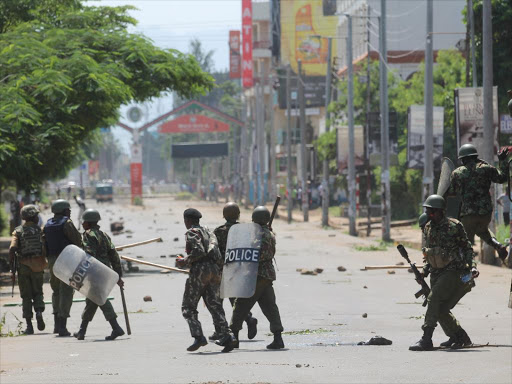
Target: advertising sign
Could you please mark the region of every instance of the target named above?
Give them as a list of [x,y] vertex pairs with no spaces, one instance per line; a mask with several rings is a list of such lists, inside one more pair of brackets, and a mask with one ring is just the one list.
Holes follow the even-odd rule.
[[512,116],[508,115],[500,115],[500,132],[503,134],[512,134]]
[[[348,167],[349,143],[349,135],[348,126],[337,126],[337,157],[339,172]],[[364,165],[364,157],[365,153],[364,148],[364,128],[360,125],[356,125],[354,128],[355,167]]]
[[248,88],[253,87],[253,73],[252,50],[252,40],[253,36],[252,29],[252,0],[242,0],[242,72],[242,83],[243,87]]
[[219,157],[228,156],[229,152],[228,149],[228,145],[227,141],[222,143],[200,144],[180,144],[172,145],[172,158],[188,158],[211,157]]
[[[476,88],[460,88],[455,90],[455,120],[457,136],[457,144],[458,148],[463,145],[469,143],[473,144],[481,157],[484,153],[483,104],[483,87]],[[497,87],[493,87],[493,124],[495,137],[494,154],[498,152],[498,106]]]
[[89,180],[98,180],[99,178],[99,160],[89,160],[88,168]]
[[[409,168],[420,169],[424,169],[425,143],[425,105],[413,105],[409,107],[408,116],[408,147],[407,156]],[[444,116],[444,107],[434,107],[433,114],[433,151],[434,169],[439,169],[441,163],[443,150]]]
[[219,120],[214,119],[204,115],[190,114],[188,115],[182,115],[159,126],[158,133],[190,133],[213,132],[229,132],[229,125]]
[[[369,115],[369,137],[368,148],[370,163],[371,166],[377,166],[381,165],[381,159],[380,155],[381,151],[381,131],[380,112],[371,112]],[[396,165],[398,161],[397,125],[397,112],[391,111],[388,118],[389,126],[389,145],[390,165]]]
[[130,163],[131,189],[131,199],[133,204],[136,197],[142,198],[142,163]]
[[241,76],[241,67],[240,44],[240,31],[236,30],[229,30],[229,52],[230,50],[229,65],[230,70],[229,72],[229,76],[231,79],[240,78]]

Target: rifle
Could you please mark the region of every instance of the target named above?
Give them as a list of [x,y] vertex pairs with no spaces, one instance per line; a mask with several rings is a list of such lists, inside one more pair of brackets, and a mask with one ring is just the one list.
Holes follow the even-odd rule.
[[18,264],[18,259],[17,255],[15,255],[11,264],[11,269],[12,273],[11,277],[12,283],[12,288],[11,297],[13,297],[16,280],[16,275]]
[[428,285],[425,281],[424,278],[417,268],[415,264],[410,261],[408,254],[403,245],[399,244],[397,248],[402,257],[408,262],[414,274],[415,274],[416,280],[422,287],[419,291],[415,293],[415,297],[418,298],[423,295],[425,299],[422,305],[425,307],[427,304],[427,298],[430,293],[430,289]]
[[277,212],[277,210],[281,197],[278,195],[276,198],[276,199],[271,215],[268,225],[270,229],[272,225],[272,223]]

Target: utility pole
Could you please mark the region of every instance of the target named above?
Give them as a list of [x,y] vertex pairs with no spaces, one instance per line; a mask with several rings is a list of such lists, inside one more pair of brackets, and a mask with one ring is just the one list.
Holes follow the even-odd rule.
[[265,201],[264,194],[264,163],[265,155],[264,157],[265,145],[264,108],[264,67],[262,62],[260,62],[260,76],[259,89],[259,96],[256,100],[257,106],[257,135],[258,161],[258,204],[263,206]]
[[247,210],[249,201],[248,197],[249,195],[249,191],[248,164],[249,158],[247,149],[248,147],[248,125],[249,127],[247,116],[247,98],[243,96],[243,114],[242,119],[244,123],[242,128],[241,145],[240,158],[241,163],[240,168],[242,180],[242,185],[241,198],[245,197],[244,202],[244,206]]
[[390,224],[391,218],[390,211],[391,207],[390,200],[390,185],[389,162],[389,124],[388,101],[387,78],[387,58],[386,35],[386,0],[381,0],[380,32],[379,36],[380,40],[379,50],[381,55],[380,68],[380,83],[381,99],[380,103],[381,115],[381,178],[382,199],[381,201],[382,215],[382,240],[386,241],[390,241]]
[[[329,175],[328,160],[326,156],[323,161],[323,169],[322,192],[323,193],[322,200],[322,226],[328,226],[329,212]],[[332,48],[332,37],[327,37],[328,47],[327,67],[326,82],[326,92],[325,115],[325,122],[326,132],[329,132],[330,128],[329,117],[329,113],[328,108],[331,101],[331,85]]]
[[350,14],[345,14],[348,19],[348,36],[346,45],[347,49],[348,83],[348,115],[349,145],[348,168],[349,209],[349,234],[353,236],[357,236],[356,225],[356,206],[355,163],[354,132],[354,126],[353,85],[353,75],[352,30],[352,18]]
[[369,157],[370,156],[369,149],[370,134],[369,117],[371,106],[371,66],[370,49],[371,51],[370,42],[370,26],[369,26],[371,14],[370,6],[368,4],[367,11],[367,96],[366,132],[366,156],[365,160],[366,164],[367,178],[366,182],[367,184],[366,188],[367,210],[367,229],[366,233],[367,237],[371,235],[371,171]]
[[424,158],[424,172],[423,176],[424,192],[424,200],[433,193],[433,36],[433,0],[427,0],[426,41],[425,60],[424,93],[425,115],[425,144],[424,149],[425,153]]
[[291,126],[291,69],[289,64],[286,69],[286,91],[287,113],[287,138],[286,142],[287,148],[287,189],[288,193],[287,212],[287,220],[290,224],[292,220],[292,208],[293,204],[292,199],[292,169],[291,138],[292,133]]
[[269,106],[270,144],[270,154],[269,152],[270,167],[269,171],[270,175],[269,180],[270,180],[269,193],[271,201],[275,201],[276,197],[278,193],[276,181],[276,163],[275,159],[276,157],[275,148],[276,142],[274,126],[274,115],[273,82],[273,78],[272,73],[269,78],[269,90],[270,94],[269,99]]
[[478,79],[476,67],[476,63],[475,48],[476,50],[475,41],[474,16],[473,5],[473,0],[468,0],[468,20],[470,23],[471,48],[472,73],[472,86],[477,88],[477,79]]
[[300,59],[298,61],[298,80],[300,112],[300,121],[301,143],[301,164],[302,186],[302,201],[303,219],[306,223],[309,219],[309,206],[307,184],[306,177],[307,179],[306,163],[307,159],[306,155],[305,130],[306,132],[305,123],[306,123],[305,118],[304,85],[304,80],[302,72],[302,63]]
[[[483,121],[484,148],[483,159],[491,164],[494,164],[494,136],[493,101],[493,83],[492,32],[492,9],[491,0],[483,0],[483,34],[482,38],[483,54]],[[490,246],[484,247],[482,262],[488,264],[493,264],[495,258],[493,249]],[[490,194],[493,198],[495,196],[493,183],[491,185]],[[490,224],[490,229],[494,231],[494,218]]]

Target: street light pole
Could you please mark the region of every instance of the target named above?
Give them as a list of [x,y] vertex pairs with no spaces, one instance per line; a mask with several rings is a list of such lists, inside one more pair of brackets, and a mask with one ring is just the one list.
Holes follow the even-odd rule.
[[298,78],[300,116],[301,148],[301,159],[302,191],[302,201],[303,219],[306,223],[309,219],[309,206],[307,184],[306,177],[307,179],[306,162],[307,161],[306,154],[306,149],[305,136],[306,130],[305,126],[306,120],[305,116],[304,89],[304,80],[302,72],[302,62],[299,58],[298,63]]
[[[329,175],[328,160],[326,155],[323,160],[323,169],[322,192],[323,193],[322,200],[322,226],[328,226],[329,212],[328,210],[329,206]],[[328,47],[327,67],[326,84],[326,92],[325,115],[325,122],[326,132],[329,132],[330,126],[329,119],[329,115],[328,108],[331,100],[331,88],[332,44],[332,37],[327,37]]]
[[291,148],[291,97],[291,70],[290,66],[287,66],[286,73],[286,90],[287,112],[287,138],[286,142],[287,148],[287,192],[288,190],[287,219],[288,223],[291,223],[292,219],[292,171],[291,167],[292,163]]
[[424,199],[433,193],[433,36],[433,0],[427,0],[426,44],[425,57],[424,97],[425,111],[425,144],[424,149],[425,153],[424,158],[425,159],[424,166],[423,182],[424,186]]

